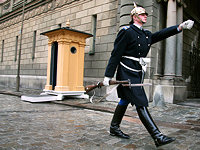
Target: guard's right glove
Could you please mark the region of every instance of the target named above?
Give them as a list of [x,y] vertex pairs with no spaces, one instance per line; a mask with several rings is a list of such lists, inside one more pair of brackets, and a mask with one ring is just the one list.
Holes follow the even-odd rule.
[[181,29],[191,29],[193,27],[194,21],[190,20],[188,20],[184,22],[179,25]]
[[104,77],[103,85],[105,86],[109,86],[109,81],[113,78],[108,77]]

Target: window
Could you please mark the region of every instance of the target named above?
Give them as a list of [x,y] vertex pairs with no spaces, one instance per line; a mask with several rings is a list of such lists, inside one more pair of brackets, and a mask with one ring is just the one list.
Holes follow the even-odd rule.
[[96,35],[97,21],[97,15],[93,15],[92,18],[92,33],[93,35],[90,47],[91,47],[89,53],[89,55],[94,55],[95,51],[95,47]]
[[33,37],[33,41],[32,54],[32,59],[33,61],[35,57],[35,53],[36,41],[36,36],[37,32],[35,31],[34,30]]
[[16,40],[15,49],[15,59],[13,60],[17,61],[17,57],[18,45],[18,36],[16,36]]
[[4,40],[2,40],[2,45],[1,58],[1,62],[3,62],[3,58],[4,46]]

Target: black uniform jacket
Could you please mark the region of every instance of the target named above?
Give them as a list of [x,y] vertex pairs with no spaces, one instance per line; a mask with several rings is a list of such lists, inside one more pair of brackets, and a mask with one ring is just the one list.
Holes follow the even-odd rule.
[[[119,63],[121,62],[124,64],[128,67],[134,69],[139,70],[142,70],[142,68],[138,61],[136,61],[122,57],[123,56],[129,56],[137,58],[144,57],[146,57],[149,51],[151,45],[157,42],[167,38],[178,33],[179,33],[177,29],[178,25],[163,29],[155,33],[151,33],[150,31],[140,29],[134,25],[130,25],[130,26],[124,28],[120,30],[114,43],[114,48],[112,52],[105,72],[105,76],[108,77],[113,77],[115,73],[116,69],[117,69],[116,79],[119,80],[125,80],[130,79],[132,84],[133,83],[141,83],[142,73],[141,71],[140,72],[136,72],[126,68]],[[144,90],[143,87],[133,87],[131,88],[127,87],[123,87],[120,85],[117,89],[118,97],[128,101],[133,105],[140,106],[148,106],[148,101]]]

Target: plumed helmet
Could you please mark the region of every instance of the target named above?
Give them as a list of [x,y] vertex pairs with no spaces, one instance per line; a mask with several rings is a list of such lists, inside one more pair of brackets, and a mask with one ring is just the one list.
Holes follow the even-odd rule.
[[137,15],[144,14],[148,15],[148,14],[144,8],[142,7],[137,7],[136,3],[134,1],[134,8],[131,12],[131,15]]

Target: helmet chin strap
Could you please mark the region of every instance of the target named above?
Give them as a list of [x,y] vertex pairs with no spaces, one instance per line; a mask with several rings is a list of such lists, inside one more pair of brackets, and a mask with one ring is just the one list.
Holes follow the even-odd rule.
[[142,21],[142,20],[136,13],[135,15],[141,22],[142,23],[144,24],[146,22]]

